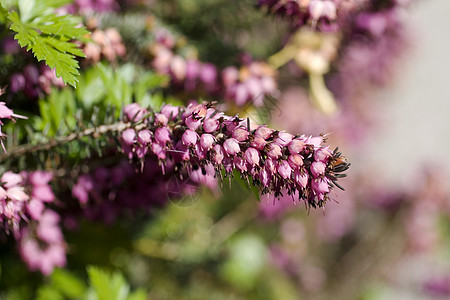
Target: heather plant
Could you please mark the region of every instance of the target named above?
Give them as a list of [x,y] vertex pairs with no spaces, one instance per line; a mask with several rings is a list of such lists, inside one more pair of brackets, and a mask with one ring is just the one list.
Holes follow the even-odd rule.
[[[401,16],[409,1],[227,1],[5,0],[0,1],[1,36],[0,47],[0,136],[3,150],[0,155],[0,299],[284,299],[340,297],[344,299],[367,296],[374,281],[395,286],[394,276],[382,281],[379,276],[394,259],[407,263],[416,253],[429,253],[440,244],[433,221],[448,216],[447,194],[438,177],[426,172],[414,189],[374,185],[370,171],[361,167],[353,171],[346,157],[365,160],[355,147],[366,139],[378,118],[370,92],[393,79],[395,63],[406,48],[408,36]],[[445,295],[446,271],[420,280],[423,294]],[[393,254],[384,256],[378,245],[387,242]],[[371,250],[378,264],[361,254]],[[365,237],[365,228],[376,228],[373,234]],[[411,256],[398,258],[398,250]]]

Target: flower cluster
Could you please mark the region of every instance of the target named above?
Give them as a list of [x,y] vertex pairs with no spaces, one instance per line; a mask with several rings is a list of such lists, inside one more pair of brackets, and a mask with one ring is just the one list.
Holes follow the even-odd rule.
[[13,231],[15,235],[19,233],[21,220],[40,220],[44,210],[46,203],[52,203],[55,197],[48,183],[52,178],[52,174],[47,172],[37,171],[29,173],[23,172],[19,174],[8,171],[1,176],[0,195],[0,221],[4,230],[7,232]]
[[178,87],[187,92],[201,91],[209,95],[223,95],[226,100],[234,103],[240,107],[250,102],[257,106],[262,106],[264,95],[270,95],[275,92],[277,87],[275,79],[276,71],[266,63],[249,59],[239,68],[232,66],[225,67],[221,72],[212,64],[202,62],[195,58],[186,58],[175,53],[176,39],[169,31],[161,29],[155,32],[155,42],[151,47],[151,52],[154,57],[152,64],[157,72],[170,75],[174,86]]
[[2,230],[7,233],[13,233],[14,238],[18,241],[20,255],[27,265],[32,270],[39,270],[46,275],[50,274],[55,266],[61,267],[65,265],[66,260],[65,255],[65,245],[63,235],[59,226],[60,217],[57,213],[49,209],[48,205],[54,202],[55,197],[49,183],[53,176],[51,173],[40,171],[15,173],[8,171],[1,176],[0,195],[0,219]]
[[86,59],[95,63],[99,61],[103,57],[112,62],[116,61],[117,57],[123,57],[126,53],[126,49],[122,41],[120,33],[114,28],[110,28],[103,30],[97,29],[93,31],[91,35],[92,41],[83,46],[83,51],[86,55]]
[[354,1],[330,0],[312,0],[308,1],[284,0],[259,0],[257,4],[261,7],[267,7],[270,12],[280,16],[289,20],[292,25],[296,27],[299,27],[303,25],[308,25],[324,31],[335,30],[337,26],[338,13],[341,13],[341,10],[348,10],[352,6]]
[[21,230],[19,241],[19,252],[22,258],[27,265],[29,269],[33,271],[38,270],[45,275],[50,275],[55,267],[64,267],[66,263],[65,248],[65,244],[63,235],[59,225],[60,217],[57,213],[47,208],[41,215],[38,221],[29,224]]
[[52,86],[63,87],[65,85],[61,77],[59,79],[56,75],[55,70],[50,69],[47,65],[43,64],[36,66],[32,64],[27,64],[24,68],[22,72],[17,72],[11,75],[10,80],[10,87],[9,91],[13,93],[22,92],[28,97],[35,99],[39,98],[44,92],[49,95]]
[[208,184],[214,176],[208,176],[194,172],[191,176],[185,176],[184,180],[179,180],[170,175],[173,173],[173,168],[167,164],[165,170],[166,174],[161,174],[161,170],[156,162],[151,160],[146,161],[141,172],[136,172],[133,166],[129,162],[125,160],[111,167],[99,167],[87,174],[81,175],[72,189],[72,194],[74,198],[78,200],[82,211],[82,215],[91,220],[99,220],[107,224],[111,224],[115,222],[119,216],[125,215],[134,215],[138,212],[145,213],[150,213],[156,208],[164,206],[169,198],[177,198],[195,191],[194,189],[201,184]]
[[207,168],[214,168],[217,177],[232,176],[235,170],[260,190],[262,194],[272,193],[277,197],[283,194],[298,195],[299,199],[304,199],[311,207],[322,206],[328,199],[330,188],[337,184],[337,179],[346,175],[340,174],[350,166],[337,150],[331,151],[328,146],[323,146],[324,136],[315,136],[295,135],[271,129],[264,125],[252,127],[242,119],[225,115],[208,104],[191,104],[187,108],[164,105],[160,112],[149,112],[134,102],[124,108],[125,121],[132,122],[134,126],[123,131],[120,138],[123,150],[131,158],[136,158],[142,162],[149,155],[157,159],[163,170],[167,164],[175,165],[175,169],[187,171],[201,169],[205,174]]

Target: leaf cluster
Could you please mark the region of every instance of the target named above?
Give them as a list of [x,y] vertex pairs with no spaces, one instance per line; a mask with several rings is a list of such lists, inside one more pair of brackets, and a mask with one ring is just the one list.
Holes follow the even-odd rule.
[[[0,11],[0,21],[5,22],[10,22],[10,29],[17,33],[13,36],[21,46],[31,50],[38,61],[44,60],[47,65],[51,68],[55,68],[57,77],[61,77],[65,83],[75,87],[78,80],[79,70],[79,63],[76,57],[85,57],[83,51],[72,40],[78,40],[88,32],[81,24],[81,20],[75,16],[69,15],[56,15],[55,8],[67,3],[67,0],[18,0],[16,4],[11,1],[4,0],[0,2],[1,6]],[[9,9],[15,6],[19,7],[17,11],[12,10],[8,12]]]

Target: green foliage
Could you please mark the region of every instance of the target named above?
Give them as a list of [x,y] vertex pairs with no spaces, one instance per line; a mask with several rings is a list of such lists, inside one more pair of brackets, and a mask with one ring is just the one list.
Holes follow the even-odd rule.
[[63,295],[71,299],[78,299],[82,298],[85,293],[87,288],[84,282],[74,275],[65,270],[61,269],[56,269],[52,274],[51,279],[52,285]]
[[[76,56],[81,57],[86,57],[80,48],[70,40],[80,39],[82,35],[89,32],[79,25],[81,20],[71,15],[67,15],[59,16],[54,13],[54,8],[69,2],[65,0],[18,0],[18,6],[20,15],[14,11],[10,11],[7,15],[8,20],[11,22],[10,29],[16,32],[15,38],[22,47],[27,47],[27,50],[31,50],[38,61],[45,60],[46,64],[51,68],[55,68],[56,75],[63,78],[64,82],[76,87],[79,66]],[[0,12],[0,19],[5,20],[5,7],[2,2],[2,8]]]
[[[97,267],[89,266],[87,270],[90,285],[88,286],[79,278],[73,274],[65,270],[59,269],[55,270],[52,274],[49,283],[38,288],[36,295],[36,300],[46,300],[50,299],[59,300],[72,299],[95,300],[143,300],[147,299],[147,292],[141,288],[131,293],[129,285],[121,273],[117,272],[111,274]],[[13,293],[8,293],[8,299],[20,299],[20,295],[15,296]]]
[[117,272],[111,274],[107,272],[96,267],[91,266],[87,268],[88,275],[91,285],[91,289],[89,293],[88,299],[105,300],[146,300],[146,294],[144,290],[138,290],[133,293],[130,293],[130,288],[128,284],[125,280],[122,274]]
[[106,104],[121,107],[134,101],[144,106],[150,106],[157,109],[162,103],[162,97],[154,93],[156,89],[160,88],[168,83],[168,77],[164,75],[160,75],[149,71],[144,72],[133,64],[126,64],[116,69],[106,65],[98,64],[97,66],[86,71],[80,79],[80,83],[76,92],[78,101],[83,108],[90,109],[94,106],[99,106],[104,107]]

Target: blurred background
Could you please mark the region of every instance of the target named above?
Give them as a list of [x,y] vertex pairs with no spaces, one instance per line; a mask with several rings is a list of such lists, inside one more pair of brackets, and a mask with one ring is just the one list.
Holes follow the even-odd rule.
[[[349,299],[368,300],[391,299],[450,299],[450,117],[450,77],[446,72],[450,65],[450,40],[446,31],[450,24],[450,2],[446,0],[415,1],[401,0],[360,1],[192,0],[150,1],[76,1],[59,12],[79,15],[92,34],[80,43],[87,57],[81,61],[81,74],[77,92],[64,86],[32,57],[8,58],[12,37],[3,35],[2,48],[5,63],[0,83],[8,87],[8,101],[40,114],[35,123],[45,128],[44,112],[67,100],[67,111],[76,106],[92,112],[96,106],[102,111],[111,103],[121,106],[129,90],[141,105],[157,108],[163,103],[185,105],[194,99],[217,101],[221,111],[249,118],[252,123],[268,123],[275,128],[296,134],[325,135],[331,150],[338,146],[352,165],[346,178],[338,180],[344,191],[334,187],[324,208],[312,209],[290,196],[261,195],[248,187],[247,181],[236,176],[229,184],[198,172],[190,177],[191,185],[185,190],[168,191],[167,185],[179,186],[175,176],[166,183],[156,162],[147,162],[144,172],[138,174],[117,151],[105,151],[105,160],[92,165],[79,153],[73,154],[73,160],[82,165],[83,176],[53,186],[56,195],[74,206],[54,208],[61,217],[67,265],[46,276],[29,271],[16,253],[17,246],[11,238],[1,248],[0,299],[49,299],[48,294],[65,299],[84,299],[94,284],[92,266],[121,276],[131,289],[142,291],[143,299]],[[40,78],[31,85],[26,83],[29,73],[37,73]],[[110,184],[114,176],[120,177],[120,184]],[[106,276],[104,281],[112,284],[116,281]],[[333,5],[341,5],[337,14]]]

